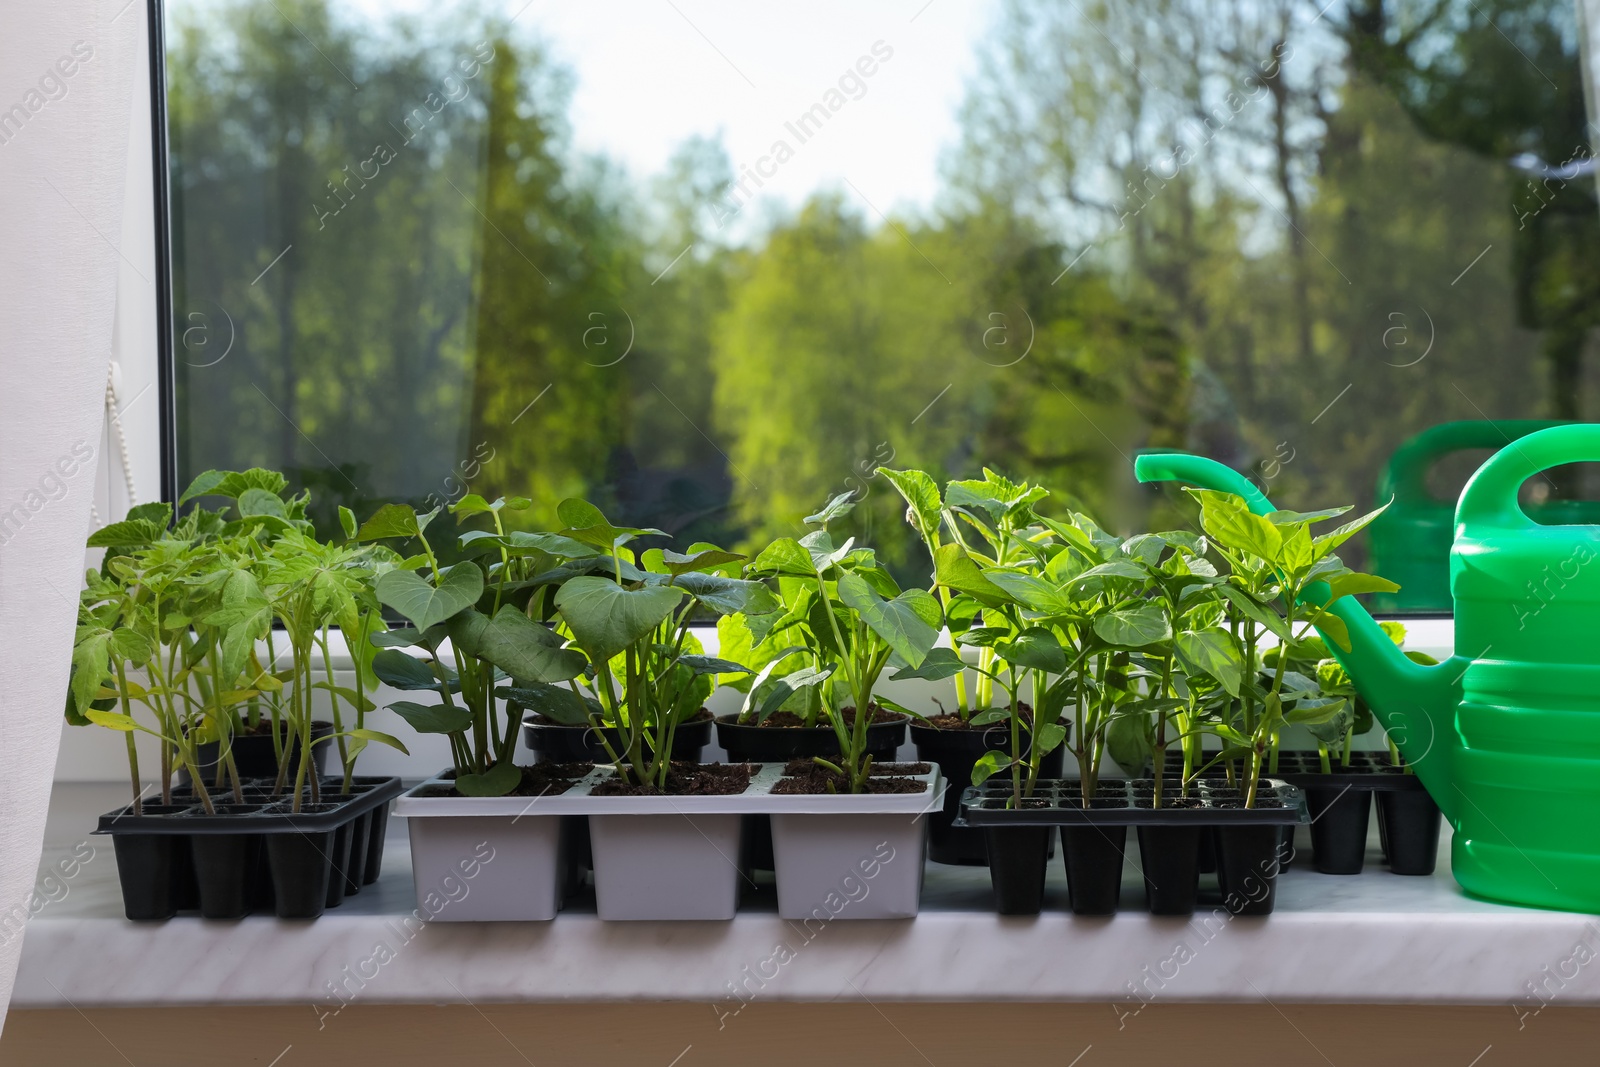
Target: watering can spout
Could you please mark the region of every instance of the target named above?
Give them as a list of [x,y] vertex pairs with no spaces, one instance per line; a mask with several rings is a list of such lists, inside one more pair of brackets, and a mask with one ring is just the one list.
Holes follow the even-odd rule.
[[[1347,595],[1332,604],[1327,611],[1344,622],[1351,646],[1347,651],[1325,633],[1323,638],[1337,661],[1348,671],[1358,691],[1449,818],[1455,791],[1451,786],[1449,748],[1454,741],[1453,715],[1460,696],[1461,665],[1453,659],[1434,665],[1417,664],[1402,653],[1363,606]],[[1134,469],[1139,482],[1175,481],[1241,496],[1255,513],[1265,515],[1276,510],[1268,498],[1242,474],[1216,461],[1182,453],[1154,453],[1137,456]]]

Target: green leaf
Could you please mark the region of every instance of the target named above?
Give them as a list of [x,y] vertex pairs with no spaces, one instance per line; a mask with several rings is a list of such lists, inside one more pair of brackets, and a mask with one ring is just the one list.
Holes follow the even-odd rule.
[[348,507],[341,505],[337,508],[341,528],[347,540],[355,540],[358,532],[358,524],[353,511]]
[[1287,526],[1299,523],[1312,524],[1342,515],[1352,510],[1351,505],[1311,512],[1300,512],[1289,510],[1277,510],[1264,517],[1278,526]]
[[1114,560],[1094,566],[1075,575],[1068,584],[1074,588],[1084,584],[1090,583],[1094,580],[1120,579],[1143,581],[1149,578],[1149,571],[1141,565],[1131,560]]
[[555,604],[581,646],[595,663],[602,663],[649,634],[675,610],[684,595],[682,590],[671,586],[659,585],[633,590],[624,589],[611,580],[592,576],[572,578],[557,591]]
[[447,619],[476,602],[483,590],[483,573],[474,562],[462,562],[450,568],[437,588],[412,571],[396,569],[385,572],[376,582],[376,593],[380,602],[397,611],[419,629],[424,630]]
[[[1342,738],[1345,728],[1353,719],[1353,711],[1348,700],[1341,698],[1308,698],[1297,701],[1294,708],[1285,713],[1284,719],[1288,724],[1315,725],[1339,721],[1336,735]],[[1330,738],[1318,737],[1326,742]]]
[[1073,614],[1078,610],[1078,603],[1062,589],[1037,576],[1016,571],[990,567],[984,572],[987,579],[1000,588],[1011,598],[1031,611],[1054,616]]
[[1325,637],[1333,642],[1341,651],[1350,652],[1352,647],[1348,629],[1344,621],[1337,616],[1328,613],[1324,613],[1317,617],[1315,624],[1317,628]]
[[481,774],[458,774],[455,782],[456,790],[465,796],[492,797],[504,796],[510,793],[521,783],[522,775],[521,769],[509,760],[497,764],[488,771]]
[[775,540],[761,551],[752,565],[754,573],[773,573],[803,577],[815,577],[816,569],[811,554],[794,539],[785,537]]
[[472,727],[472,715],[466,708],[458,706],[436,705],[424,705],[409,701],[397,701],[386,706],[399,715],[419,733],[439,733],[443,734],[464,732]]
[[514,554],[535,550],[566,559],[585,559],[602,555],[602,549],[559,534],[543,532],[512,531],[505,537],[505,542]]
[[384,648],[375,654],[371,662],[372,669],[380,681],[394,688],[409,691],[438,689],[439,680],[425,662],[396,648]]
[[567,527],[573,529],[583,529],[611,525],[599,508],[585,500],[574,498],[561,500],[557,507],[557,518]]
[[1113,717],[1106,729],[1106,751],[1123,771],[1132,776],[1141,775],[1149,762],[1153,738],[1149,713],[1140,708],[1121,712]]
[[937,486],[932,477],[920,470],[910,469],[899,472],[880,465],[875,472],[883,475],[890,481],[908,504],[907,518],[924,541],[931,544],[937,537],[940,528],[942,504]]
[[409,505],[390,503],[382,507],[359,528],[355,539],[363,542],[394,537],[410,538],[420,535],[421,530],[415,510]]
[[1325,557],[1345,541],[1364,528],[1386,511],[1389,503],[1336,528],[1331,532],[1318,536],[1314,540],[1314,553],[1317,560]]
[[1242,552],[1271,563],[1279,562],[1283,541],[1282,534],[1272,522],[1251,512],[1247,503],[1238,495],[1210,490],[1190,490],[1201,500],[1203,528],[1210,538],[1225,547]]
[[1093,626],[1095,633],[1107,643],[1124,648],[1141,647],[1169,639],[1172,635],[1167,619],[1160,606],[1152,602],[1144,602],[1135,607],[1107,613],[1096,617]]
[[924,590],[916,589],[910,590],[891,600],[886,600],[861,577],[852,572],[840,575],[837,586],[840,599],[864,621],[870,629],[910,666],[919,666],[937,639],[936,623],[943,615],[936,600]]
[[581,696],[569,687],[540,683],[534,683],[526,686],[498,687],[495,694],[504,697],[521,707],[563,725],[589,725],[591,713],[598,718],[603,710],[596,700]]
[[1184,631],[1175,637],[1175,647],[1187,670],[1200,672],[1216,680],[1231,697],[1239,698],[1242,668],[1238,653],[1227,632],[1219,629],[1209,629],[1202,631]]
[[125,627],[120,627],[110,633],[109,648],[111,654],[136,666],[142,666],[150,659],[154,652],[154,648],[150,641],[138,631]]
[[393,736],[383,732],[361,727],[348,731],[348,735],[354,738],[366,741],[375,741],[396,749],[408,755],[409,751],[401,741]]
[[1291,639],[1288,626],[1283,617],[1270,607],[1262,604],[1245,591],[1234,585],[1225,583],[1217,586],[1217,590],[1240,612],[1258,623],[1285,642]]
[[[824,667],[807,666],[788,674],[771,680],[765,689],[761,690],[761,699],[756,702],[746,701],[746,709],[753,708],[757,721],[764,721],[769,715],[778,710],[796,693],[804,689],[819,685],[832,675],[834,668],[832,664]],[[757,691],[757,687],[752,688],[752,697]]]
[[86,547],[123,548],[133,548],[147,546],[160,540],[166,529],[149,520],[135,519],[112,523],[93,532],[87,539]]
[[952,542],[940,546],[934,554],[935,578],[938,584],[959,593],[963,593],[990,607],[996,607],[1013,602],[1012,596],[999,586],[990,581],[985,573],[960,544]]
[[1054,633],[1042,627],[1031,627],[1022,631],[1014,641],[995,644],[995,653],[1002,659],[1015,666],[1055,673],[1065,672],[1067,665],[1067,656]]
[[1044,726],[1034,734],[1034,747],[1030,754],[1030,758],[1047,755],[1065,742],[1068,735],[1068,728],[1058,723],[1051,723]]
[[975,786],[981,785],[991,777],[1009,769],[1012,763],[1012,757],[1007,751],[991,749],[983,753],[975,763],[971,775],[971,784]]
[[760,582],[731,578],[718,574],[687,571],[678,573],[670,581],[671,586],[685,590],[700,603],[722,615],[744,612],[755,615],[768,614],[781,606],[768,588]]
[[473,609],[464,610],[450,619],[449,630],[453,644],[466,654],[496,666],[520,682],[557,682],[577,677],[587,665],[587,659],[578,650],[562,648],[562,639],[548,627],[532,620],[514,607],[502,606],[498,613],[491,618]]
[[849,513],[856,505],[854,490],[834,495],[818,512],[804,518],[804,524],[823,526]]
[[1308,526],[1296,524],[1282,541],[1282,557],[1285,567],[1293,574],[1297,575],[1309,568],[1314,561],[1312,541]]
[[222,472],[223,477],[210,491],[212,495],[224,496],[236,499],[249,489],[260,489],[280,497],[287,487],[287,480],[282,473],[261,468],[253,468],[239,472]]
[[498,509],[497,505],[490,504],[479,494],[467,494],[449,506],[448,510],[454,515],[461,517],[466,517],[478,514],[492,513]]
[[130,732],[141,729],[137,722],[129,715],[115,712],[98,710],[92,707],[84,710],[83,715],[91,722],[96,725],[123,732]]
[[751,669],[733,661],[702,654],[686,654],[678,657],[676,662],[689,668],[695,675],[714,674],[718,675],[729,674],[752,674]]
[[266,516],[281,519],[287,519],[284,502],[278,495],[261,488],[248,488],[238,497],[237,504],[241,517]]
[[693,572],[709,570],[746,559],[744,555],[715,548],[708,548],[685,555],[669,550],[662,550],[662,559],[670,574],[677,576]]
[[1392,593],[1401,590],[1399,585],[1380,576],[1355,572],[1348,572],[1328,579],[1329,593],[1325,605],[1343,596],[1377,592]]
[[71,674],[70,694],[73,706],[78,713],[85,713],[94,701],[96,695],[109,673],[109,652],[111,635],[108,631],[98,630],[78,639],[74,646],[71,661]]
[[180,507],[192,499],[210,494],[220,485],[230,472],[214,470],[208,470],[196,476],[181,496],[177,502]]
[[936,681],[952,677],[960,673],[967,666],[957,652],[952,648],[936,647],[930,650],[919,666],[903,668],[892,675],[892,680],[921,679]]

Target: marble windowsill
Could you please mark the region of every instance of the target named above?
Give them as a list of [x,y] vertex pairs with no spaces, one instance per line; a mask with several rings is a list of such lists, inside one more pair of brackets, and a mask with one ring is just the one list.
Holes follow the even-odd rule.
[[[910,921],[834,922],[811,935],[777,917],[770,884],[752,894],[736,919],[726,923],[601,923],[589,902],[578,901],[552,923],[403,925],[414,906],[404,821],[393,821],[381,880],[315,922],[283,922],[267,916],[220,924],[182,917],[163,924],[134,924],[122,919],[114,858],[107,839],[86,837],[96,815],[122,801],[120,786],[57,784],[41,867],[42,905],[28,926],[13,1005],[20,1008],[206,1004],[302,1004],[321,1015],[347,1002],[702,1000],[717,1015],[735,1012],[745,1000],[1103,1000],[1111,1011],[1132,1012],[1149,1000],[1499,1003],[1526,1013],[1543,1003],[1600,1004],[1600,966],[1585,966],[1600,949],[1600,928],[1592,917],[1498,905],[1465,897],[1444,868],[1430,878],[1395,877],[1379,866],[1375,843],[1364,875],[1338,878],[1295,868],[1281,878],[1277,913],[1268,918],[1210,922],[1154,919],[1139,911],[1143,894],[1134,867],[1125,871],[1124,914],[1089,921],[1066,915],[1064,877],[1059,860],[1052,865],[1045,914],[1036,919],[999,919],[990,910],[987,871],[929,865],[921,915]],[[66,878],[59,863],[76,850],[81,865]]]

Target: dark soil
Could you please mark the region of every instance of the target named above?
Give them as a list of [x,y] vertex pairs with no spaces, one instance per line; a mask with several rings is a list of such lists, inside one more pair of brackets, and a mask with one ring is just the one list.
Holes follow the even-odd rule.
[[[985,731],[1008,726],[1009,719],[976,726],[954,714],[942,714],[927,718],[926,725],[942,730],[954,730]],[[1032,706],[1020,701],[1018,706],[1024,723],[1031,722],[1033,711]],[[980,713],[975,711],[970,714],[975,715]]]
[[[702,707],[699,711],[682,722],[678,724],[680,727],[690,722],[705,721],[713,719],[712,713],[706,708]],[[536,714],[531,717],[531,721],[538,725],[545,726],[559,726],[570,725],[561,723],[540,714]],[[576,724],[571,728],[587,728],[585,724]]]
[[[795,760],[785,767],[785,777],[774,785],[772,793],[776,795],[850,793],[848,779],[808,760]],[[881,776],[871,775],[861,791],[868,794],[892,794],[925,792],[927,784],[911,778],[888,775]]]
[[724,765],[719,763],[707,764],[675,763],[669,768],[665,789],[661,790],[651,785],[630,785],[618,779],[607,780],[591,790],[594,796],[722,795],[738,795],[748,788],[753,772],[751,765],[745,764]]
[[[1203,802],[1197,797],[1187,797],[1164,795],[1162,801],[1162,809],[1196,809],[1203,806]],[[1154,808],[1153,796],[1148,793],[1134,797],[1133,807],[1148,809]]]
[[[869,772],[870,777],[906,776],[927,774],[931,769],[930,763],[874,763]],[[783,773],[785,777],[805,776],[817,765],[809,756],[789,761],[785,766]]]
[[[802,717],[792,712],[781,711],[773,714],[760,724],[763,728],[803,728],[805,723]],[[900,720],[902,716],[873,703],[871,724],[895,722]],[[846,725],[853,728],[855,721],[855,707],[846,705],[840,712]],[[826,722],[819,721],[815,728],[832,729]]]
[[591,765],[579,763],[555,764],[542,762],[522,768],[522,782],[510,795],[533,797],[564,793],[574,782],[588,774],[592,769]]

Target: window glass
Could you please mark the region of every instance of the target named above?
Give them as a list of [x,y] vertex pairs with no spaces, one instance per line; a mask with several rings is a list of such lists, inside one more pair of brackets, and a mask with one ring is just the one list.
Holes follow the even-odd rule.
[[[1600,310],[1596,199],[1576,12],[1571,0],[1132,0],[769,4],[320,0],[166,0],[179,485],[206,468],[279,467],[313,490],[329,523],[338,502],[366,515],[382,500],[447,503],[466,492],[531,496],[530,523],[549,523],[560,498],[586,495],[620,522],[742,548],[786,532],[831,494],[853,488],[868,498],[853,520],[897,568],[922,570],[879,464],[965,477],[986,466],[1050,485],[1056,506],[1088,508],[1110,525],[1179,520],[1172,494],[1135,488],[1128,458],[1141,448],[1187,448],[1249,471],[1281,506],[1371,505],[1390,456],[1405,440],[1448,420],[1593,419],[1600,401],[1589,329]],[[1529,489],[1538,499],[1596,495],[1575,467]],[[1419,482],[1450,498],[1471,466],[1449,458]],[[1365,536],[1344,554],[1353,567],[1371,565]]]

